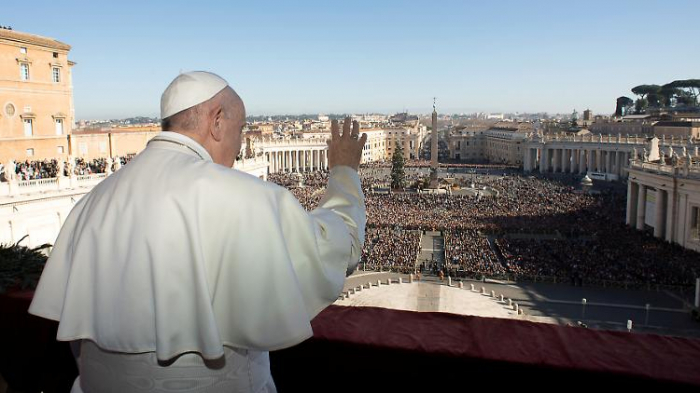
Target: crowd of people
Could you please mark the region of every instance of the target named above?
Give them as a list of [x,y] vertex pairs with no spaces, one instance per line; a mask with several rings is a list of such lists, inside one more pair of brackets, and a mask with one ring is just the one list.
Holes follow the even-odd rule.
[[360,263],[362,267],[367,270],[389,270],[404,273],[413,273],[416,268],[416,260],[420,251],[420,243],[421,233],[418,231],[410,231],[398,229],[375,227],[373,228],[369,227],[366,231],[365,243],[362,252]]
[[487,238],[474,229],[466,229],[468,230],[448,231],[444,231],[445,249],[445,269],[451,276],[464,277],[475,277],[480,275],[491,276],[502,276],[507,272],[490,246]]
[[[478,188],[487,187],[495,192],[493,197],[409,192],[377,193],[371,191],[376,185],[390,183],[388,171],[379,165],[362,165],[360,172],[367,210],[367,232],[362,261],[368,269],[415,269],[420,249],[420,231],[442,231],[445,241],[445,256],[444,273],[459,276],[527,279],[617,286],[670,285],[690,286],[700,273],[700,260],[697,253],[653,238],[646,232],[641,232],[624,225],[626,190],[618,185],[594,194],[582,193],[578,186],[579,178],[571,174],[486,176],[480,175],[470,176]],[[323,194],[327,173],[302,173],[303,187],[299,187],[297,174],[270,174],[270,180],[290,188],[306,209],[314,209]],[[418,178],[426,174],[417,165],[407,171],[408,178]]]
[[[74,175],[86,175],[98,173],[106,173],[109,159],[105,158],[95,158],[90,160],[79,157],[74,159],[74,167],[68,160],[60,159],[28,160],[11,163],[14,165],[15,179],[19,181],[55,178],[59,176],[59,172],[62,172],[61,176],[69,176],[71,170]],[[132,154],[125,156],[111,158],[111,168],[113,172],[121,166],[125,165],[135,156]],[[8,181],[7,168],[8,163],[0,164],[0,181]]]

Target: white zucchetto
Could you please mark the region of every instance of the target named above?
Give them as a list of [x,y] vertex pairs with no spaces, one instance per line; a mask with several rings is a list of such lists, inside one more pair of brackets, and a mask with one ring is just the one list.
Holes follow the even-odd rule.
[[171,82],[162,95],[161,100],[161,119],[166,118],[187,109],[204,102],[210,99],[229,85],[224,79],[217,75],[209,72],[201,71],[194,71],[180,74]]

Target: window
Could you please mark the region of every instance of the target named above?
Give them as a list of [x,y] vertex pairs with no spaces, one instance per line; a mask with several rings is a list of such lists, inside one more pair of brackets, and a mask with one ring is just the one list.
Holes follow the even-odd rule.
[[60,154],[64,154],[64,146],[58,146],[57,149],[57,153]]
[[32,148],[28,148],[30,149],[26,149],[26,155],[29,157],[33,157],[34,155],[34,149]]
[[33,123],[32,119],[23,119],[24,127],[24,133],[25,137],[31,137],[33,134]]
[[54,83],[59,83],[60,81],[60,68],[56,67],[53,67],[52,70],[52,78]]
[[27,48],[25,47],[20,47],[20,53],[25,54],[27,54]]
[[53,52],[53,58],[58,58],[59,56],[58,57],[58,52]]
[[55,127],[56,135],[63,135],[63,119],[62,119],[59,118],[55,119]]
[[24,81],[30,80],[28,79],[30,78],[29,71],[29,64],[27,63],[20,63],[20,79]]

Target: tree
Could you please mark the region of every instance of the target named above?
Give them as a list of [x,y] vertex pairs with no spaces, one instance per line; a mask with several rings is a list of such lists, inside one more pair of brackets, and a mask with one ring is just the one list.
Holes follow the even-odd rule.
[[395,147],[392,157],[392,165],[391,174],[392,184],[392,188],[395,189],[403,188],[405,185],[405,177],[404,166],[405,162],[403,154],[403,150],[397,141]]
[[647,98],[647,95],[653,94],[657,94],[661,91],[661,86],[655,85],[640,85],[631,89],[632,92],[636,95],[640,96],[641,100]]
[[643,98],[640,98],[635,101],[635,110],[637,114],[643,113],[646,109],[648,107],[648,103],[647,99]]
[[674,88],[681,90],[680,94],[678,94],[686,104],[694,106],[698,105],[698,97],[700,94],[700,79],[689,79],[685,80],[677,80],[663,86],[665,87]]
[[673,105],[673,98],[681,95],[683,90],[670,86],[670,83],[662,86],[659,92],[660,100],[661,105],[669,107]]
[[632,88],[632,92],[641,97],[636,101],[635,106],[637,113],[641,113],[649,106],[656,107],[660,106],[660,103],[662,99],[661,94],[662,87],[658,85],[640,85]]
[[616,107],[615,116],[623,116],[628,114],[630,108],[634,105],[634,101],[630,98],[625,96],[622,96],[617,98],[616,103]]

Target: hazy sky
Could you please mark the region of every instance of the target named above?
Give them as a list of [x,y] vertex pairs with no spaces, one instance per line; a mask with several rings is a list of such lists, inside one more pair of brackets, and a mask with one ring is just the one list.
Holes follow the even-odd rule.
[[488,1],[243,1],[130,1],[34,1],[30,4],[14,1],[3,3],[0,25],[11,25],[16,30],[52,37],[73,46],[69,58],[76,62],[73,73],[76,114],[79,119],[158,116],[160,93],[180,71],[209,70],[224,76],[244,100],[249,114],[341,112],[430,112],[434,95],[440,112],[569,112],[589,108],[596,113],[613,113],[616,96],[631,95],[630,88],[640,84],[662,84],[677,79],[700,78],[700,1]]

